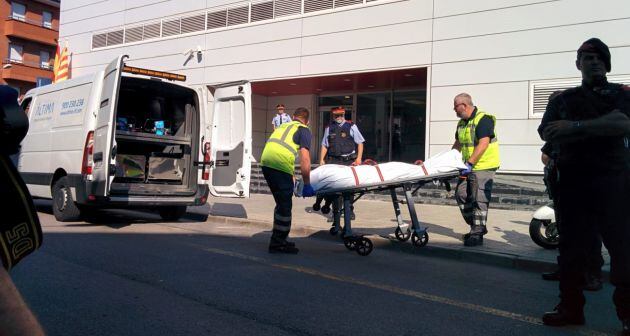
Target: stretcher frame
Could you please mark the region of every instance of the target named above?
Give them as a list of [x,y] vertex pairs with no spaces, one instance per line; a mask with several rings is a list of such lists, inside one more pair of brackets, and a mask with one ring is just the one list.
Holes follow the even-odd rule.
[[[413,196],[421,187],[430,182],[444,184],[447,191],[450,191],[450,180],[460,175],[458,170],[440,173],[408,179],[399,179],[390,181],[367,184],[353,187],[329,189],[321,192],[317,192],[317,196],[322,196],[328,198],[333,197],[333,225],[330,230],[331,235],[335,235],[340,232],[345,246],[350,250],[356,251],[359,255],[366,256],[372,252],[373,246],[371,240],[361,235],[354,235],[352,229],[352,205],[367,193],[389,190],[397,222],[395,233],[396,238],[400,241],[407,241],[410,237],[415,247],[424,247],[428,242],[429,238],[426,227],[420,225],[414,202]],[[396,191],[399,187],[403,189],[411,220],[411,229],[403,220],[398,198]],[[341,229],[341,216],[342,210],[344,215],[344,225]]]

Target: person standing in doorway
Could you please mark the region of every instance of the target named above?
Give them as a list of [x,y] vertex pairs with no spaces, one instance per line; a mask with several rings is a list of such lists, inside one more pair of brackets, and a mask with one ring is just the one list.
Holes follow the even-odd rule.
[[455,194],[456,199],[464,219],[470,227],[470,232],[464,235],[464,246],[475,246],[483,244],[483,237],[487,232],[486,224],[494,177],[496,171],[500,166],[498,141],[495,130],[496,118],[477,108],[473,103],[471,96],[466,93],[460,93],[454,99],[454,109],[459,119],[455,136],[455,141],[452,148],[461,151],[463,159],[467,169],[461,171]]
[[581,325],[585,323],[583,308],[586,302],[583,292],[589,249],[585,248],[600,234],[611,258],[610,281],[615,287],[613,298],[618,318],[622,321],[622,335],[630,335],[630,249],[626,246],[630,240],[630,216],[627,209],[630,202],[630,87],[608,82],[606,75],[611,69],[611,56],[608,46],[598,38],[591,38],[583,43],[578,49],[575,63],[582,76],[582,85],[563,92],[549,103],[538,130],[543,140],[558,146],[557,165],[557,191],[559,202],[557,212],[561,219],[559,252],[560,284],[560,303],[551,311],[544,314],[542,318],[544,324],[552,326]]
[[310,183],[311,158],[310,154],[311,140],[311,133],[308,127],[309,119],[309,111],[302,107],[295,110],[292,122],[282,124],[272,133],[263,150],[261,157],[262,172],[275,200],[276,205],[274,211],[274,224],[269,246],[269,253],[280,253],[297,254],[299,250],[294,243],[287,240],[291,227],[292,213],[292,201],[294,185],[294,164],[299,154],[301,174],[304,184],[302,195],[306,197],[313,197],[315,193]]
[[284,104],[278,104],[276,107],[276,111],[277,113],[272,120],[272,122],[273,130],[277,129],[279,126],[285,123],[290,123],[292,120],[290,116],[286,113],[285,112],[285,108]]

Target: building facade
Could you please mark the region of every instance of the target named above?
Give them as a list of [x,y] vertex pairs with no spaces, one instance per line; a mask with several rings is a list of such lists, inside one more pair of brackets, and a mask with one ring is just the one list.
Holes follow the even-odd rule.
[[53,76],[53,65],[57,43],[59,22],[59,1],[45,0],[18,0],[14,1],[2,0],[0,4],[0,15],[5,19],[0,28],[0,55],[3,55],[0,83],[9,85],[17,90],[22,97],[30,88],[51,83]]
[[289,111],[299,106],[307,106],[313,113],[311,120],[316,152],[332,106],[343,105],[366,138],[365,157],[383,161],[391,160],[412,162],[450,148],[454,140],[456,121],[452,100],[459,92],[470,92],[476,105],[497,116],[497,133],[501,146],[502,172],[536,173],[542,170],[539,158],[541,142],[536,132],[549,94],[555,90],[580,84],[580,74],[575,67],[576,48],[589,37],[599,37],[611,47],[613,61],[611,80],[627,81],[630,70],[630,19],[630,1],[611,0],[598,4],[585,0],[259,0],[237,2],[228,0],[171,0],[157,2],[146,0],[64,0],[61,5],[60,40],[67,43],[73,55],[71,66],[73,76],[94,72],[120,54],[128,54],[130,65],[186,74],[190,85],[206,85],[245,79],[251,81],[254,94],[254,158],[258,159],[263,146],[272,129],[271,122],[277,103],[284,103]]

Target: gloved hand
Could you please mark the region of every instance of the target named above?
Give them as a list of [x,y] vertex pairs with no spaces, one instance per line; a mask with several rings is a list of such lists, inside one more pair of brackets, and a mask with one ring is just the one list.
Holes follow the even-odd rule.
[[310,197],[315,196],[315,192],[311,185],[309,184],[305,184],[302,191],[302,196],[305,197]]
[[467,168],[463,170],[460,171],[460,176],[468,176],[472,171],[474,165],[472,163],[468,162],[465,163],[465,164]]

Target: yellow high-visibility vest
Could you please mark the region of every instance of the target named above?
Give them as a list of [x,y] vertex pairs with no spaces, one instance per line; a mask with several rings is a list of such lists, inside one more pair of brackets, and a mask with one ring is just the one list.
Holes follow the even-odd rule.
[[294,166],[297,155],[298,155],[299,145],[293,141],[293,137],[300,127],[308,127],[298,121],[292,121],[292,122],[282,124],[272,133],[263,150],[261,158],[261,165],[294,175]]
[[488,147],[474,166],[472,171],[495,169],[499,168],[500,164],[498,141],[496,131],[496,118],[478,109],[475,116],[472,120],[459,120],[457,127],[457,134],[458,140],[461,145],[461,151],[464,162],[468,161],[472,155],[475,147],[478,143],[475,130],[478,123],[485,115],[491,118],[495,126],[494,133],[494,137],[490,139],[490,142]]

